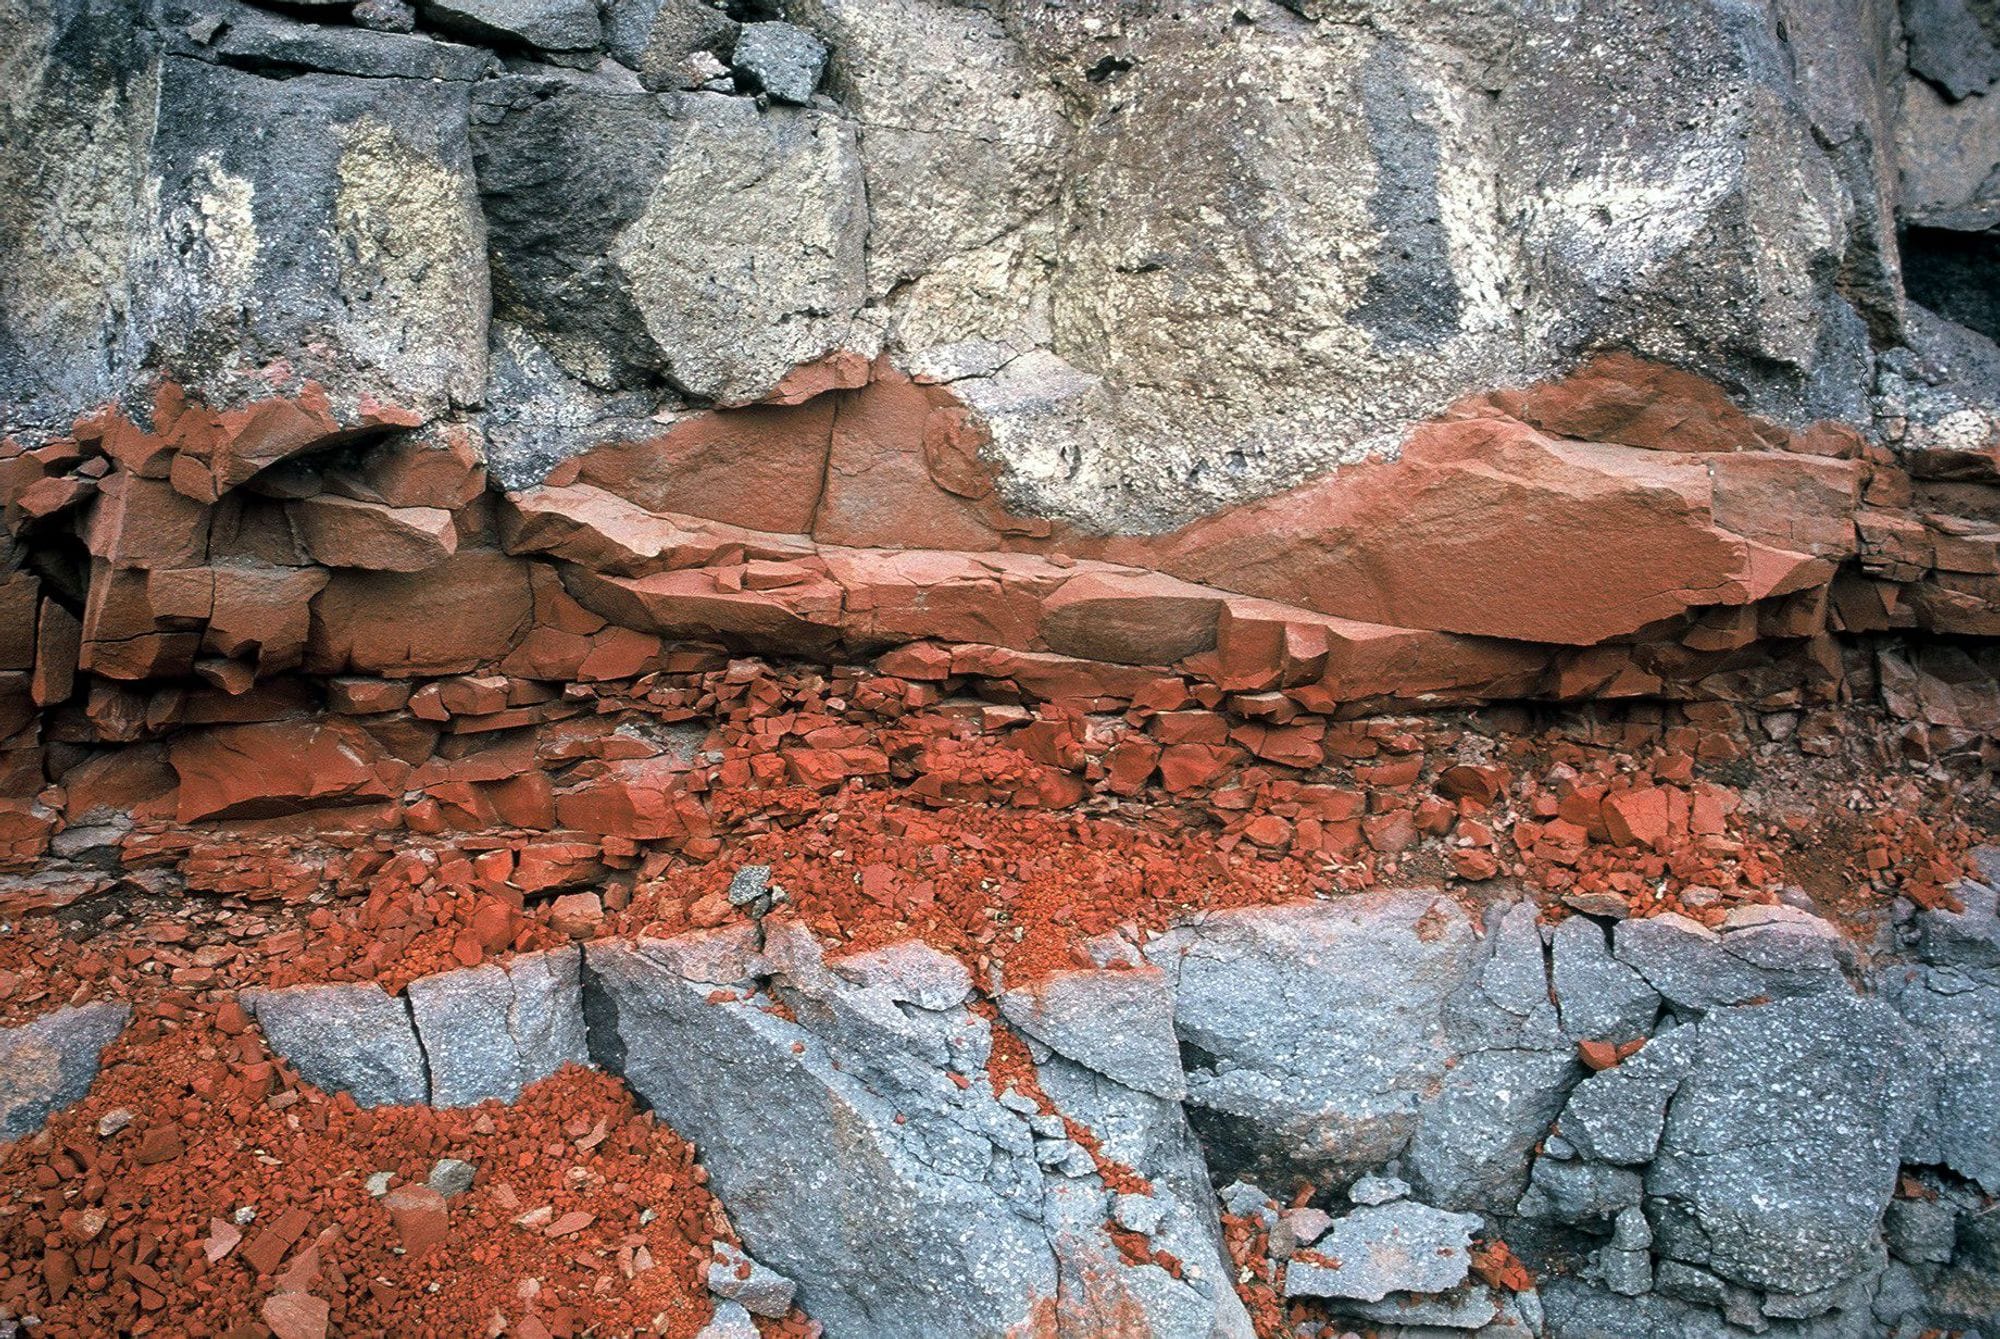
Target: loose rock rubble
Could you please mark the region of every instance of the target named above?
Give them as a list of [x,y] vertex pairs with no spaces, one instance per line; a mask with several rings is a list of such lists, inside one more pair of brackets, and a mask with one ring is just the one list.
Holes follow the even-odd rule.
[[1992,275],[2000,26],[1975,3],[1450,7],[1287,0],[1217,7],[728,0],[156,0],[24,9],[0,48],[0,1021],[0,1336],[1041,1336],[1925,1339],[2000,1331],[2000,804],[2000,319]]

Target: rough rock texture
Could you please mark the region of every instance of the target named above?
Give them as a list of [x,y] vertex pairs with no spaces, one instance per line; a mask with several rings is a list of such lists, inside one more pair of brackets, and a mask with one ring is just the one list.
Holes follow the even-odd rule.
[[347,1092],[364,1107],[427,1102],[429,1089],[423,1052],[405,1003],[387,994],[379,985],[304,986],[254,993],[245,1000],[276,1051],[287,1058],[305,1079],[326,1090]]
[[[1093,945],[1105,968],[1071,971],[983,1002],[963,964],[915,941],[834,956],[785,915],[675,937],[587,944],[580,1015],[573,948],[412,983],[416,1033],[389,997],[347,986],[264,992],[253,1003],[275,1046],[310,1079],[363,1092],[399,1045],[417,1062],[403,1081],[438,1103],[500,1095],[519,1065],[571,1060],[586,1025],[589,1060],[617,1072],[697,1146],[752,1258],[715,1266],[718,1295],[770,1315],[787,1289],[822,1323],[873,1333],[1002,1333],[1026,1320],[1089,1335],[1118,1315],[1161,1335],[1249,1334],[1223,1255],[1209,1185],[1238,1165],[1332,1177],[1317,1206],[1283,1210],[1240,1181],[1220,1193],[1227,1222],[1261,1224],[1284,1296],[1319,1299],[1352,1320],[1513,1334],[1900,1334],[1888,1321],[1973,1323],[1994,1288],[1976,1184],[1993,1143],[1981,1035],[1935,1032],[1930,971],[1986,969],[1994,941],[1993,890],[1965,883],[1959,909],[1923,912],[1905,927],[1919,958],[1875,1000],[1840,985],[1734,1003],[1675,998],[1603,1067],[1584,1074],[1557,1015],[1582,1006],[1578,978],[1549,998],[1563,931],[1544,935],[1531,904],[1494,905],[1478,938],[1457,902],[1413,893],[1209,915],[1148,942],[1149,968],[1115,935]],[[1582,1278],[1543,1280],[1539,1297],[1489,1243],[1499,1234],[1528,1248],[1589,1255]],[[1634,989],[1597,958],[1606,1016],[1630,1018]],[[1668,920],[1647,951],[1715,953],[1708,940]],[[1817,936],[1820,923],[1772,906],[1752,929]],[[1242,1099],[1256,1080],[1289,1097],[1259,1126]],[[1393,1066],[1370,1074],[1362,1050],[1326,1051],[1359,1033]],[[1932,1063],[1925,1043],[1969,1049],[1966,1064]],[[1111,1021],[1103,1041],[1081,1027],[1092,1015]],[[1397,1035],[1423,1045],[1398,1056],[1386,1043]],[[1649,923],[1620,922],[1612,942]]]
[[788,399],[845,379],[822,359],[887,349],[900,365],[949,385],[989,423],[1002,491],[1015,505],[1101,530],[1164,530],[1343,463],[1397,452],[1406,427],[1470,393],[1541,378],[1614,346],[1704,372],[1785,422],[1869,418],[1885,440],[1993,431],[1990,372],[1939,353],[1957,338],[1907,301],[1960,303],[1923,286],[1952,242],[1990,226],[2000,146],[1992,133],[1993,35],[1963,0],[1768,6],[1630,3],[1472,14],[1403,2],[1374,8],[1366,25],[1317,0],[1193,14],[1146,2],[1103,17],[1025,2],[972,10],[934,0],[817,0],[723,12],[692,0],[432,0],[408,10],[249,6],[233,0],[159,0],[132,16],[76,0],[12,25],[1,202],[10,221],[0,348],[11,428],[50,430],[167,372],[228,411],[270,382],[322,384],[348,431],[370,403],[433,420],[486,413],[509,482],[529,483],[561,455],[701,403]]
[[514,1100],[526,1085],[553,1073],[564,1064],[588,1062],[580,992],[580,951],[558,949],[516,957],[503,966],[493,964],[421,978],[408,986],[409,1008],[428,1063],[431,1104],[442,1106],[471,1105],[487,1099]]
[[97,1073],[100,1054],[123,1029],[132,1011],[121,1004],[98,1003],[57,1009],[29,1023],[0,1030],[0,1140],[14,1140],[39,1129],[49,1114],[82,1098]]
[[1058,1110],[1100,1132],[1106,1156],[1126,1159],[1172,1207],[1157,1237],[1185,1263],[1178,1281],[1152,1264],[1127,1266],[1104,1232],[1109,1198],[1092,1160],[1060,1130],[1043,1139],[1029,1118],[1005,1103],[1004,1080],[988,1078],[993,1042],[987,1020],[964,1007],[968,983],[958,963],[927,951],[825,964],[809,935],[787,929],[754,961],[746,954],[735,990],[685,976],[672,947],[648,942],[588,947],[592,1054],[618,1067],[638,1093],[702,1148],[713,1182],[753,1254],[798,1282],[800,1303],[836,1333],[999,1335],[1048,1313],[1085,1333],[1093,1318],[1127,1313],[1168,1334],[1247,1333],[1224,1270],[1198,1156],[1174,1105],[1077,1070],[1066,1080],[1044,1073]]

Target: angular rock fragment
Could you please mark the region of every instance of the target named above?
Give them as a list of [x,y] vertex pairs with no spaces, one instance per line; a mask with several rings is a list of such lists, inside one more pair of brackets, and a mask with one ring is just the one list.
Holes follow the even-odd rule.
[[483,41],[497,43],[521,43],[551,51],[564,52],[587,50],[598,45],[602,36],[597,5],[587,0],[418,0],[426,14],[441,26]]
[[1169,1100],[1180,1100],[1187,1090],[1174,1031],[1174,1003],[1171,982],[1158,968],[1095,971],[1064,971],[1000,993],[996,1002],[1008,1021],[1060,1054],[1125,1086]]
[[1274,1158],[1306,1175],[1335,1177],[1379,1166],[1401,1153],[1417,1126],[1422,1098],[1443,1075],[1454,1051],[1443,1029],[1447,1004],[1479,957],[1470,922],[1457,903],[1421,893],[1381,893],[1324,903],[1216,913],[1197,926],[1168,931],[1146,944],[1145,957],[1175,981],[1175,1022],[1186,1064],[1191,1119],[1208,1140],[1210,1157],[1230,1171]]
[[247,993],[244,998],[274,1050],[308,1082],[329,1092],[346,1091],[362,1106],[418,1104],[428,1101],[429,1092],[423,1054],[407,1007],[376,984],[338,984],[293,987]]
[[737,1302],[755,1314],[774,1318],[784,1316],[791,1308],[796,1285],[789,1279],[753,1260],[726,1242],[717,1241],[711,1245],[714,1258],[706,1268],[704,1280],[710,1292],[720,1298]]
[[109,1001],[58,1009],[27,1023],[0,1029],[0,1142],[14,1140],[38,1130],[51,1114],[84,1098],[98,1071],[101,1052],[122,1032],[131,1015],[129,1006]]
[[1450,1213],[1414,1201],[1404,1200],[1380,1206],[1359,1208],[1336,1220],[1330,1230],[1309,1252],[1294,1256],[1286,1274],[1286,1295],[1379,1301],[1393,1292],[1436,1293],[1457,1286],[1468,1276],[1470,1234],[1481,1227],[1476,1215]]
[[[1241,1312],[1224,1280],[1218,1243],[1185,1208],[1162,1229],[1190,1267],[1182,1281],[1151,1265],[1128,1265],[1105,1233],[1109,1202],[1090,1156],[1070,1139],[1038,1139],[1027,1114],[997,1101],[987,1067],[994,1043],[987,1020],[966,1008],[964,968],[921,946],[824,962],[809,934],[769,917],[761,972],[772,995],[727,991],[681,976],[671,941],[587,945],[593,1053],[613,1054],[635,1090],[702,1148],[714,1187],[754,1256],[797,1280],[799,1304],[824,1323],[883,1335],[1000,1334],[1043,1311],[1081,1305],[1080,1315],[1135,1314],[1171,1333],[1204,1333]],[[1075,1100],[1087,1124],[1100,1103],[1138,1104],[1102,1129],[1106,1156],[1133,1158],[1138,1174],[1199,1187],[1203,1179],[1177,1107],[1068,1065],[1058,1102]],[[1039,1153],[1058,1144],[1070,1145],[1045,1170]]]
[[465,1106],[491,1099],[513,1102],[527,1085],[556,1072],[564,1063],[588,1063],[579,979],[581,959],[577,949],[563,948],[513,957],[506,962],[417,978],[407,988],[411,1015],[428,1064],[431,1104],[439,1106]]
[[438,565],[456,551],[457,535],[451,512],[429,507],[389,507],[343,497],[325,495],[293,503],[288,510],[312,559],[326,566],[395,572],[420,572]]
[[808,104],[826,66],[828,47],[812,34],[790,23],[772,21],[745,24],[737,35],[731,60],[734,70],[753,92],[763,92],[779,102]]

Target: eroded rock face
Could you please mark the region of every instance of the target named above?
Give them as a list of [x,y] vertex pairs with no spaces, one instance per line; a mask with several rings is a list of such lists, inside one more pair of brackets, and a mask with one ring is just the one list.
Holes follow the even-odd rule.
[[[1408,427],[1471,393],[1548,377],[1595,350],[1617,347],[1713,376],[1783,422],[1871,419],[1885,440],[1991,440],[1994,381],[1985,336],[1907,308],[1897,254],[1899,222],[1955,236],[1987,226],[1998,147],[1986,124],[1992,38],[1961,4],[1789,6],[1784,12],[1635,2],[1485,15],[1390,3],[1357,27],[1338,6],[1265,3],[1199,15],[1148,2],[1102,17],[1024,1],[986,12],[930,0],[813,0],[733,17],[693,1],[453,0],[412,7],[264,9],[230,0],[164,0],[134,21],[74,3],[14,26],[5,207],[11,220],[4,344],[10,427],[49,431],[109,400],[135,401],[164,372],[228,412],[271,385],[321,384],[346,432],[369,403],[432,421],[489,416],[500,477],[526,485],[565,455],[707,404],[791,399],[850,380],[827,362],[888,352],[898,366],[951,387],[989,427],[1001,494],[1018,510],[1099,531],[1164,531],[1362,458],[1396,454]],[[1934,272],[1923,237],[1905,234],[1921,276]]]
[[1081,1334],[1118,1315],[1161,1335],[1248,1334],[1248,1327],[1227,1281],[1199,1156],[1176,1105],[1061,1061],[1041,1067],[1055,1109],[1098,1134],[1101,1152],[1149,1179],[1165,1213],[1151,1236],[1184,1263],[1180,1280],[1151,1264],[1129,1265],[1106,1235],[1110,1199],[1094,1159],[1028,1094],[989,1074],[994,1044],[988,1019],[965,1008],[970,984],[962,966],[926,948],[826,961],[808,933],[774,926],[761,956],[739,956],[736,978],[712,954],[691,958],[667,943],[589,946],[592,1053],[618,1065],[636,1091],[701,1147],[715,1186],[753,1253],[799,1282],[799,1302],[833,1331],[915,1336],[945,1332],[996,1336],[1038,1323]]

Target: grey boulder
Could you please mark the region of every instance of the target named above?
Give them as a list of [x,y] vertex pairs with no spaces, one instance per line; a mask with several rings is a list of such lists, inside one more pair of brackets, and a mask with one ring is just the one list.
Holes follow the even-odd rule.
[[565,52],[585,50],[598,46],[603,36],[595,0],[417,0],[425,14],[441,26],[487,43],[524,44],[550,51]]
[[[1123,1262],[1105,1229],[1112,1200],[1080,1147],[1043,1166],[1037,1148],[1071,1141],[1037,1138],[1034,1102],[996,1099],[987,1069],[993,1036],[986,1020],[966,1007],[963,967],[921,946],[827,961],[813,938],[793,922],[766,917],[764,951],[728,998],[679,972],[678,963],[713,962],[712,954],[678,955],[667,940],[587,947],[592,1053],[615,1059],[636,1093],[702,1150],[712,1185],[753,1256],[798,1282],[798,1303],[833,1333],[1002,1335],[1051,1309],[1075,1305],[1143,1316],[1156,1333],[1206,1336],[1236,1310],[1216,1244],[1192,1209],[1162,1222],[1202,1282]],[[1106,1122],[1099,1138],[1156,1183],[1202,1178],[1151,1160],[1155,1149],[1194,1147],[1176,1107],[1051,1058],[1042,1063],[1052,1096],[1089,1124],[1094,1104],[1125,1115]]]
[[245,993],[244,1001],[262,1028],[273,1051],[290,1063],[306,1081],[328,1092],[346,1091],[362,1106],[420,1104],[429,1101],[429,1090],[423,1054],[406,1004],[374,984],[335,983]]
[[1481,1220],[1475,1215],[1451,1213],[1408,1199],[1384,1205],[1359,1208],[1335,1221],[1328,1233],[1308,1252],[1294,1257],[1286,1273],[1286,1295],[1355,1299],[1374,1303],[1396,1292],[1435,1293],[1455,1287],[1466,1279],[1470,1265],[1470,1234],[1481,1229]]
[[38,1130],[51,1114],[84,1098],[96,1076],[102,1051],[117,1037],[130,1019],[130,1007],[121,1003],[101,1002],[58,1009],[25,1024],[0,1029],[0,1141],[11,1141]]
[[811,33],[790,23],[774,21],[745,24],[734,43],[733,67],[739,78],[748,83],[751,92],[763,92],[776,101],[802,105],[809,103],[823,73],[828,55],[828,47]]
[[1925,1064],[1899,1018],[1882,1002],[1831,992],[1762,1006],[1719,1008],[1702,1020],[1692,1066],[1671,1100],[1657,1154],[1646,1173],[1645,1187],[1659,1255],[1705,1268],[1731,1282],[1767,1291],[1804,1294],[1831,1288],[1856,1274],[1869,1256],[1900,1165],[1900,1150],[1915,1115]]
[[513,1101],[528,1084],[552,1074],[564,1064],[588,1062],[579,978],[581,951],[568,947],[514,957],[504,965],[492,964],[412,980],[407,990],[411,1014],[429,1066],[431,1103],[438,1106],[466,1106],[486,1100]]
[[1144,955],[1175,982],[1175,1026],[1186,1058],[1190,1116],[1221,1176],[1274,1161],[1308,1176],[1344,1180],[1399,1156],[1416,1130],[1421,1102],[1443,1077],[1455,1050],[1444,1029],[1447,1005],[1479,958],[1480,947],[1465,911],[1450,899],[1422,893],[1385,893],[1320,903],[1219,913],[1149,940]]

